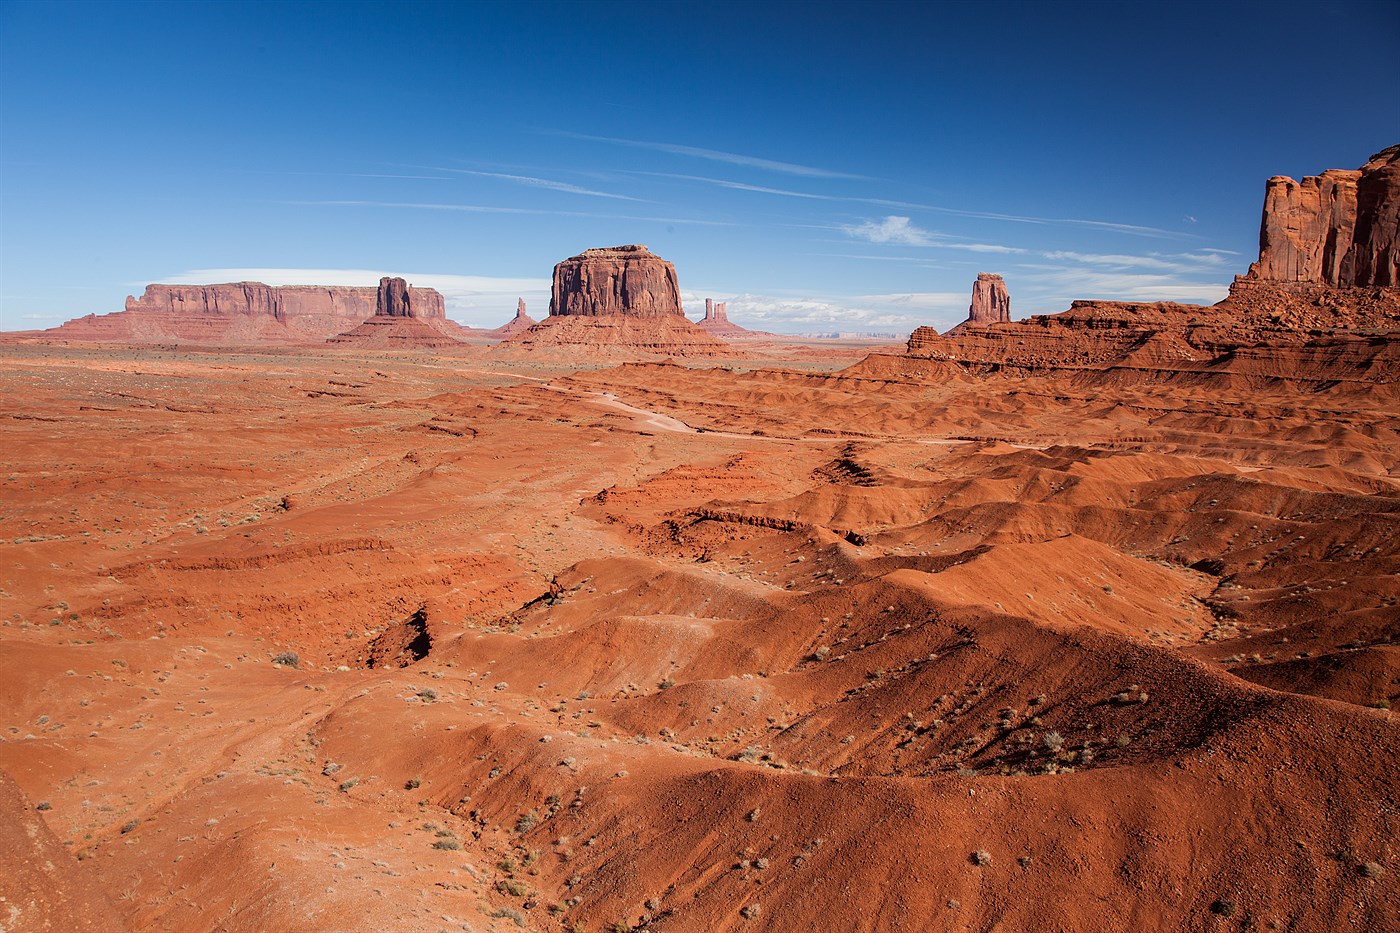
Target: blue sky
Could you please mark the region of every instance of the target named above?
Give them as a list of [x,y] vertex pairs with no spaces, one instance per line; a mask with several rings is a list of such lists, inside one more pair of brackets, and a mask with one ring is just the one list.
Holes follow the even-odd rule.
[[1228,4],[477,3],[473,4],[0,3],[0,18],[0,330],[43,328],[82,314],[116,311],[148,282],[373,283],[390,272],[445,291],[450,317],[490,327],[512,316],[517,294],[542,318],[553,264],[588,247],[641,242],[676,264],[688,312],[698,317],[706,296],[727,301],[737,323],[777,331],[893,331],[961,321],[978,270],[1006,277],[1014,317],[1065,310],[1072,298],[1214,301],[1255,256],[1264,180],[1356,166],[1400,138],[1395,49],[1400,47],[1400,3]]

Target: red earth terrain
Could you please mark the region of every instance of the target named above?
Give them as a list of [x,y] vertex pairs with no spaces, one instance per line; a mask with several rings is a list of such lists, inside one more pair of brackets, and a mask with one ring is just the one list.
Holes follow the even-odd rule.
[[1400,340],[1341,332],[1226,347],[1187,330],[1153,329],[1111,345],[1050,329],[988,333],[855,359],[749,343],[729,357],[624,362],[585,350],[469,346],[386,351],[350,345],[265,349],[0,344],[0,868],[0,930],[322,931],[709,930],[1389,930],[1400,915],[1400,736],[1390,710],[1400,684]]

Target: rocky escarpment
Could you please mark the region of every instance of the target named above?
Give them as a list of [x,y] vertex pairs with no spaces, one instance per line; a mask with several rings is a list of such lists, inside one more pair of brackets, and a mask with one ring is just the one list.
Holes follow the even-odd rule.
[[677,275],[673,265],[652,253],[643,245],[627,245],[615,247],[590,249],[555,265],[550,310],[550,316],[591,316],[622,314],[642,317],[683,316]]
[[1239,283],[1299,283],[1339,287],[1400,286],[1400,155],[1400,144],[1374,155],[1360,170],[1330,169],[1317,176],[1305,176],[1301,183],[1287,176],[1274,176],[1267,181],[1260,233],[1260,256]]

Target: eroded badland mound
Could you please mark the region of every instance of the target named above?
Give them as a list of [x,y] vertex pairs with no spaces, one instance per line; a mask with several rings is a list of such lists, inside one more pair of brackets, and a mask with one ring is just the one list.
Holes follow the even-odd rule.
[[686,357],[738,357],[744,354],[689,321],[682,311],[677,274],[673,265],[650,252],[644,245],[589,249],[556,265],[554,269],[550,314],[544,321],[511,337],[506,346],[533,350],[564,347],[577,351],[632,354],[637,352]]
[[[1400,912],[1400,735],[1390,709],[1400,693],[1400,335],[1388,328],[1389,286],[1249,285],[1217,307],[1083,302],[1061,316],[978,326],[836,372],[756,360],[745,373],[709,361],[602,366],[586,343],[574,359],[470,349],[391,355],[343,346],[260,352],[0,346],[4,533],[0,551],[0,921],[6,931],[60,929],[377,931],[754,930],[1316,931],[1393,929]],[[589,289],[597,309],[644,280],[655,320],[670,321],[659,266],[635,280],[619,262]],[[627,313],[554,314],[541,328]]]

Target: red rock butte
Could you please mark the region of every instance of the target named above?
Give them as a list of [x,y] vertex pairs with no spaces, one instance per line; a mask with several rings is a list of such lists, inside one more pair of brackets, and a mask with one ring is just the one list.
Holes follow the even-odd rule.
[[750,330],[730,321],[727,315],[727,302],[716,302],[710,298],[705,298],[705,315],[696,325],[711,335],[729,340],[742,339],[769,339],[775,336],[766,332]]
[[434,291],[439,300],[420,304],[414,300],[414,291],[402,277],[382,277],[377,290],[375,314],[352,329],[328,339],[332,344],[353,344],[363,348],[382,349],[416,349],[454,346],[471,332],[445,317],[440,295]]
[[676,271],[672,264],[650,252],[645,245],[632,245],[590,249],[555,265],[550,310],[550,316],[624,314],[642,317],[683,316]]
[[549,317],[510,338],[507,344],[531,350],[552,347],[582,348],[613,355],[643,353],[671,356],[743,356],[741,352],[687,320],[682,309],[675,266],[650,252],[643,244],[589,249],[555,265]]

